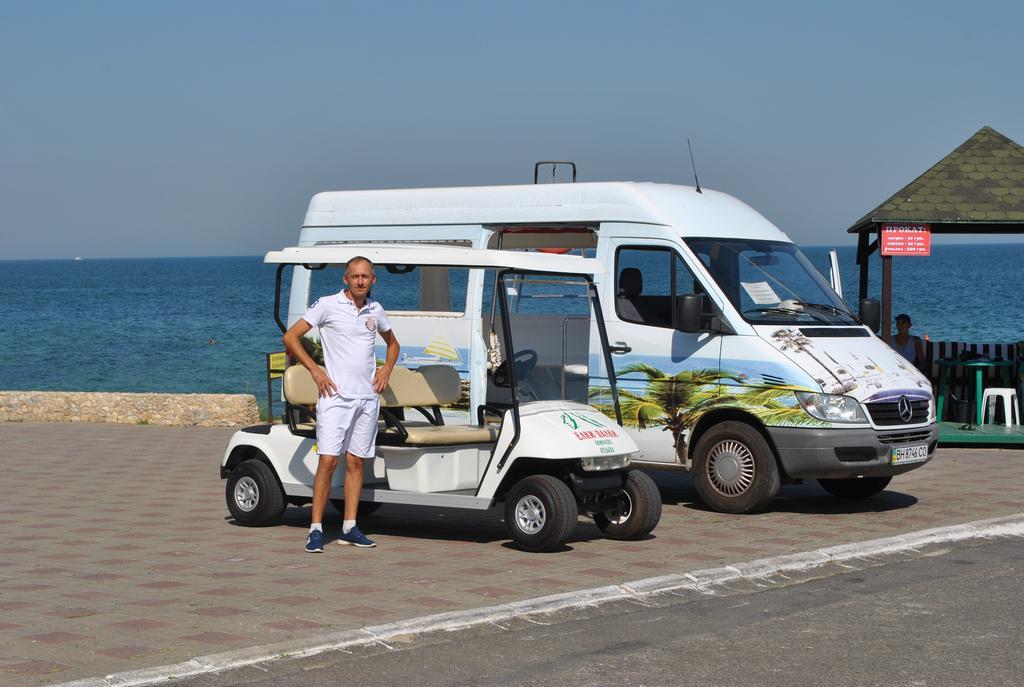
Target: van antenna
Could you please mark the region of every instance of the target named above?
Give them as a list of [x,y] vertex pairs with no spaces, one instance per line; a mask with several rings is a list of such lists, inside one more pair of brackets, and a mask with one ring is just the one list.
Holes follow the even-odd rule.
[[696,192],[702,194],[698,178],[691,146],[689,137],[687,139],[687,143],[691,160],[691,164],[693,169],[695,181]]

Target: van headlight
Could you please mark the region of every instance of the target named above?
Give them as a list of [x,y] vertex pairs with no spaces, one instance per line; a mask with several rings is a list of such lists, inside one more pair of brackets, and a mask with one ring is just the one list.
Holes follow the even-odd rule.
[[815,418],[820,420],[837,423],[866,423],[867,419],[859,402],[852,397],[837,395],[796,391],[795,395],[800,405],[806,413]]
[[627,467],[630,463],[630,457],[627,453],[622,455],[599,456],[585,457],[581,459],[581,466],[584,471],[601,471],[618,469]]

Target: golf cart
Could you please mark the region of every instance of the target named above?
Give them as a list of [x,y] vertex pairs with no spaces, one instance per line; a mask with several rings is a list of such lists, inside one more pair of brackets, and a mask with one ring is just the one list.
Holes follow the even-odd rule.
[[[435,342],[420,351],[405,351],[382,394],[376,456],[366,460],[359,512],[366,514],[387,503],[484,511],[503,505],[505,525],[515,544],[528,551],[549,551],[561,547],[573,532],[580,513],[590,514],[605,536],[615,539],[643,539],[660,520],[662,500],[649,476],[628,466],[637,446],[623,430],[615,385],[592,400],[589,371],[613,367],[593,276],[604,270],[598,261],[577,256],[477,249],[455,245],[393,244],[338,244],[288,248],[267,254],[264,262],[277,264],[275,319],[282,332],[303,313],[305,303],[291,302],[287,323],[280,318],[282,274],[287,267],[332,273],[329,283],[338,289],[345,263],[356,255],[371,259],[378,275],[419,275],[425,295],[431,284],[450,288],[446,275],[454,269],[469,277],[460,284],[468,293],[463,311],[388,311],[399,343],[404,334],[436,332]],[[232,436],[221,462],[228,508],[238,523],[259,527],[277,522],[288,504],[310,503],[317,464],[315,409],[319,391],[305,367],[293,364],[286,369],[283,382],[286,423],[246,427]],[[339,469],[332,484],[331,503],[342,509],[344,471]],[[469,406],[455,411],[468,380]]]

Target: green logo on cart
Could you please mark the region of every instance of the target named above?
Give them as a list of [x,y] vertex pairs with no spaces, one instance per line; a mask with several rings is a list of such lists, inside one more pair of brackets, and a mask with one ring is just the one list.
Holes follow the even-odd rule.
[[582,425],[586,425],[604,428],[603,424],[593,419],[580,414],[568,411],[564,411],[561,416],[562,423],[567,426],[572,430],[577,430]]

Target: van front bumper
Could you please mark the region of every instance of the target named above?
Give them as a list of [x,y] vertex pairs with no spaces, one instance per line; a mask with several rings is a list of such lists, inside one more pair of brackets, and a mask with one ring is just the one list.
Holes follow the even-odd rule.
[[[822,429],[766,427],[775,447],[785,476],[794,479],[843,478],[863,476],[891,476],[903,473],[926,464],[934,455],[939,435],[939,426],[934,423],[928,426],[911,429]],[[905,464],[892,465],[892,448],[897,447],[927,445],[927,460]]]

